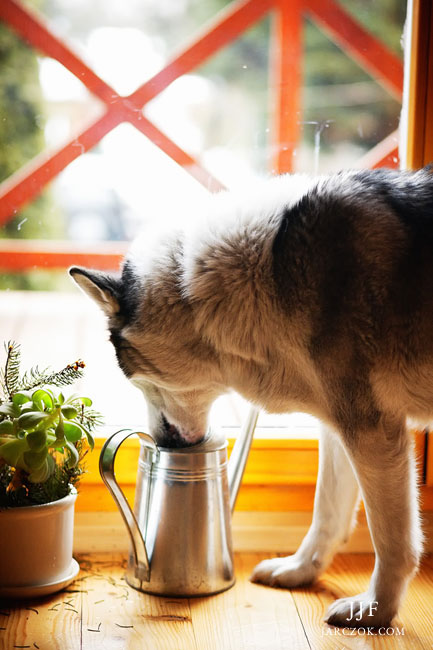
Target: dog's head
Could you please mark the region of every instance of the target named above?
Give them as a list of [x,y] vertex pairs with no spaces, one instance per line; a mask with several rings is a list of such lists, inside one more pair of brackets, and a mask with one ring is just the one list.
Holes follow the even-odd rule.
[[168,447],[185,446],[199,442],[204,438],[207,428],[207,415],[212,402],[223,390],[219,380],[218,369],[213,350],[198,335],[193,326],[191,310],[187,302],[176,288],[176,282],[166,281],[171,272],[166,267],[163,279],[151,280],[136,271],[130,263],[126,262],[121,273],[114,275],[77,267],[70,268],[70,274],[79,287],[98,304],[108,318],[108,327],[120,368],[133,384],[140,388],[146,398],[148,405],[150,431],[159,445]]
[[[280,227],[282,213],[303,196],[312,183],[308,177],[287,175],[248,187],[247,192],[223,192],[204,199],[195,206],[181,202],[173,223],[168,223],[167,214],[153,221],[133,243],[120,274],[112,275],[75,267],[69,271],[75,281],[102,309],[108,318],[108,326],[120,367],[128,378],[143,391],[148,403],[151,432],[159,444],[168,446],[194,444],[203,438],[207,429],[207,415],[214,399],[231,387],[255,403],[262,404],[265,390],[273,395],[272,378],[268,387],[264,377],[279,359],[279,351],[274,350],[274,337],[267,334],[271,322],[277,328],[273,314],[275,302],[272,257],[274,235]],[[278,400],[271,408],[280,408]]]

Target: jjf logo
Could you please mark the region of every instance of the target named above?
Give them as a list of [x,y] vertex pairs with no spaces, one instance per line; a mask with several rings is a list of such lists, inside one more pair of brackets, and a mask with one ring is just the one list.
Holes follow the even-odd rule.
[[[350,602],[350,616],[345,619],[348,621],[356,620],[354,621],[360,621],[362,617],[364,609],[363,607],[364,601],[359,601],[359,610],[356,612],[358,616],[355,616],[354,606],[355,604],[354,602]],[[372,601],[364,603],[367,605],[368,612],[367,616],[373,617],[375,612],[378,608],[378,601]]]

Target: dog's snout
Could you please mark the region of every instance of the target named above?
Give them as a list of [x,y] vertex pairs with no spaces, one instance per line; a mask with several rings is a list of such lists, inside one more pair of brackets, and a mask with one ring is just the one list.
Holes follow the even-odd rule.
[[189,433],[184,433],[176,426],[168,421],[165,415],[161,412],[157,430],[153,433],[159,446],[169,448],[178,448],[187,447],[197,443],[201,440],[195,440],[191,441]]

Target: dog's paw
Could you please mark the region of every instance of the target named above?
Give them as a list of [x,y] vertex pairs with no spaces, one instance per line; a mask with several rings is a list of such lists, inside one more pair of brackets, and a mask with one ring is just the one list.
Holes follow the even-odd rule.
[[396,612],[391,610],[387,604],[383,605],[366,592],[353,597],[343,598],[337,600],[332,603],[329,608],[326,615],[325,620],[328,624],[340,627],[376,627],[386,626],[390,624]]
[[295,555],[282,558],[274,558],[260,562],[254,569],[250,578],[251,581],[260,583],[275,587],[289,588],[298,586],[308,584],[314,581],[318,573],[318,569],[312,562],[301,559]]

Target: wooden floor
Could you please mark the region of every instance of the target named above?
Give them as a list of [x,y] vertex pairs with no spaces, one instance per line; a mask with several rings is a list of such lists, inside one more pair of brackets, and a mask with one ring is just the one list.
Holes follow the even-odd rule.
[[311,588],[288,591],[273,589],[249,583],[248,577],[254,565],[266,556],[262,554],[237,554],[236,563],[237,583],[231,590],[213,597],[192,599],[181,599],[154,597],[139,593],[127,586],[124,577],[125,557],[104,554],[79,556],[81,571],[77,580],[64,591],[49,597],[20,603],[1,603],[0,620],[0,649],[28,648],[44,650],[251,650],[312,650],[354,648],[430,650],[433,646],[433,558],[425,558],[422,569],[412,583],[399,617],[385,635],[368,636],[346,628],[344,632],[323,623],[324,612],[333,599],[365,590],[373,562],[372,555],[340,555],[318,584]]

